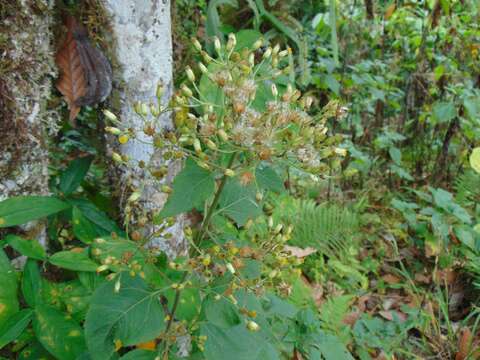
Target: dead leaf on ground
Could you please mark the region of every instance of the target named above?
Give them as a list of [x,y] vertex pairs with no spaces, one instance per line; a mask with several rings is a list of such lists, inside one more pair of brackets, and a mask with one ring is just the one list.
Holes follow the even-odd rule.
[[290,251],[292,255],[298,258],[303,258],[316,252],[317,250],[311,247],[303,248],[292,246],[285,245],[284,249],[287,251]]
[[385,19],[386,20],[390,19],[394,12],[395,12],[396,8],[396,4],[395,2],[388,6],[387,8],[384,15]]
[[303,360],[303,357],[300,352],[296,349],[294,349],[294,351],[293,355],[292,360]]
[[469,354],[471,346],[472,338],[472,334],[469,328],[465,327],[461,329],[460,330],[460,335],[458,343],[458,352],[456,353],[455,360],[465,360]]
[[383,276],[382,275],[382,279],[384,280],[384,282],[390,285],[397,284],[401,282],[401,278],[392,274],[387,274]]

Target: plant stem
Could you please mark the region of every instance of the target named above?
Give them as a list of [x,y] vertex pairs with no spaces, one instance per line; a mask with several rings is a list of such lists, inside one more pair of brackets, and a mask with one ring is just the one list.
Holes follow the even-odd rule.
[[[199,231],[196,235],[194,240],[194,244],[199,245],[203,239],[204,235],[207,230],[213,214],[217,206],[222,192],[225,186],[228,177],[227,175],[223,175],[218,188],[214,196],[214,198],[211,204],[208,208],[206,215]],[[176,292],[173,305],[169,315],[170,317],[166,327],[166,334],[169,330],[174,320],[175,314],[179,303],[181,292],[183,290],[176,290]],[[227,168],[231,168],[234,163],[238,153],[234,152],[231,156],[228,163]],[[184,272],[184,273],[179,283],[183,283],[186,279],[188,275],[188,272]]]
[[[201,227],[194,240],[194,243],[198,245],[202,241],[206,231],[207,230],[213,214],[215,209],[218,204],[221,194],[228,178],[225,174],[222,178],[213,200],[208,210],[204,220]],[[231,156],[228,163],[227,168],[231,168],[232,167],[237,155],[237,152],[234,152]]]

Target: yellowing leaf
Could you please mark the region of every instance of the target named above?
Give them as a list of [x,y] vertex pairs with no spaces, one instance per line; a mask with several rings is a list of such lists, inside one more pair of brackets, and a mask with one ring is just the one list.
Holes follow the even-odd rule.
[[154,340],[151,341],[137,344],[137,346],[135,346],[139,349],[154,351],[156,350],[156,341]]
[[478,148],[473,149],[472,153],[470,156],[470,164],[473,169],[478,173],[480,173],[480,147],[476,147]]
[[118,351],[122,348],[122,341],[118,339],[117,338],[114,342],[115,347],[115,351],[119,352]]
[[390,19],[394,12],[395,12],[396,8],[396,4],[394,3],[393,3],[389,6],[388,6],[385,12],[384,16],[385,20],[386,20]]

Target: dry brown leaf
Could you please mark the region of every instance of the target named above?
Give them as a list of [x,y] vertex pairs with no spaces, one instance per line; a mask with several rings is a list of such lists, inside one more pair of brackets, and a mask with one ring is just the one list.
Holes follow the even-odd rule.
[[472,338],[472,334],[469,328],[465,327],[460,330],[460,335],[458,343],[458,352],[456,353],[455,360],[465,360],[469,354],[471,346]]
[[292,246],[285,245],[284,249],[287,251],[290,251],[292,255],[298,258],[303,258],[316,252],[317,250],[311,247],[303,248]]
[[56,59],[56,63],[60,71],[60,77],[56,85],[59,91],[64,95],[70,110],[70,121],[73,123],[80,110],[80,107],[86,105],[93,105],[102,101],[110,94],[112,87],[112,70],[110,64],[102,52],[90,43],[87,30],[71,16],[66,16],[65,23],[67,30],[66,37],[64,42],[57,53]]
[[454,283],[457,277],[457,273],[452,269],[441,269],[443,270],[438,270],[434,271],[433,275],[433,279],[435,283],[442,285],[446,283],[448,285],[450,285]]
[[293,355],[292,360],[303,360],[303,357],[300,352],[296,349],[294,349],[294,351]]
[[389,20],[395,11],[396,9],[396,4],[395,2],[388,6],[384,14],[385,20]]
[[394,315],[396,315],[395,319],[399,319],[400,322],[403,322],[407,320],[407,316],[403,313],[399,311],[391,310],[389,311],[379,311],[378,314],[388,321],[393,321],[394,319]]
[[383,278],[384,282],[390,285],[396,284],[400,283],[401,279],[398,277],[392,274],[387,274],[383,276],[382,275],[382,280]]
[[70,112],[70,120],[72,123],[80,111],[80,107],[75,103],[87,93],[87,78],[85,73],[85,69],[82,63],[77,42],[74,37],[74,33],[79,26],[80,26],[74,18],[69,15],[66,19],[66,25],[67,31],[65,41],[57,53],[56,58],[56,63],[60,71],[60,77],[56,84],[58,89],[66,99]]
[[345,315],[345,316],[342,321],[342,323],[351,326],[349,327],[353,327],[361,315],[361,312],[359,311],[354,311]]
[[429,275],[425,275],[421,273],[416,273],[415,276],[415,281],[418,282],[426,284],[430,284],[431,280],[431,276]]

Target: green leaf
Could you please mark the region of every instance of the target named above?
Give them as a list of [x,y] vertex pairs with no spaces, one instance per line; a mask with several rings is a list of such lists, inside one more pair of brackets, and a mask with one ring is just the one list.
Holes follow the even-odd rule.
[[[218,7],[222,5],[229,5],[236,8],[239,6],[237,0],[213,0],[209,1],[207,11],[207,17],[205,27],[207,38],[211,38],[216,36],[222,40],[222,34],[220,30],[221,24],[220,17],[218,11]],[[211,49],[211,46],[208,47]]]
[[243,323],[226,329],[222,328],[210,323],[201,325],[201,334],[207,337],[204,354],[206,359],[211,360],[261,360],[280,359],[280,355],[276,352],[262,334],[249,331]]
[[94,204],[87,200],[83,199],[69,199],[68,202],[72,205],[77,207],[81,212],[84,217],[89,221],[93,223],[97,227],[97,231],[107,234],[115,233],[122,236],[123,232],[119,228],[114,221],[109,218],[105,213],[97,208]]
[[236,307],[228,300],[223,297],[216,301],[213,296],[210,296],[205,299],[203,306],[204,312],[209,324],[212,324],[220,328],[230,328],[237,325],[241,323],[241,320]]
[[44,260],[46,256],[45,250],[39,242],[35,240],[25,239],[15,235],[8,235],[5,240],[7,244],[20,253],[25,256],[35,259],[40,260]]
[[402,156],[401,150],[393,146],[389,148],[389,155],[396,165],[401,166]]
[[30,259],[28,259],[24,267],[22,275],[22,281],[21,286],[24,299],[27,304],[32,307],[35,307],[36,304],[42,302],[43,280],[41,276],[39,271],[37,261]]
[[19,310],[19,305],[17,297],[17,277],[13,268],[11,265],[9,260],[2,249],[0,249],[0,328],[4,325],[8,318],[14,314]]
[[86,249],[80,252],[74,251],[64,251],[58,252],[54,254],[49,258],[49,262],[54,265],[58,267],[63,268],[70,270],[77,271],[96,271],[98,264],[89,258],[88,249]]
[[476,96],[478,97],[468,97],[463,99],[463,104],[470,119],[475,120],[479,117],[480,117],[480,96]]
[[237,42],[234,50],[239,52],[245,48],[252,49],[254,44],[258,39],[262,38],[262,34],[258,31],[250,29],[243,29],[245,30],[240,30],[236,35]]
[[445,123],[450,121],[456,117],[457,115],[457,110],[453,102],[438,102],[433,105],[432,113],[433,117],[433,118],[436,122],[441,123]]
[[121,273],[120,278],[120,290],[115,293],[115,285],[117,280],[105,283],[97,288],[92,298],[90,308],[86,317],[85,329],[87,344],[93,360],[101,360],[110,359],[115,350],[114,343],[120,341],[123,346],[130,346],[140,343],[150,341],[157,337],[165,327],[163,308],[159,299],[160,292],[150,290],[145,282],[140,277],[133,278],[127,273]]
[[46,217],[69,208],[69,204],[66,203],[55,197],[37,196],[20,196],[5,200],[0,203],[0,228],[14,226],[26,223],[30,221]]
[[35,334],[40,343],[57,359],[68,360],[74,360],[86,350],[85,341],[82,328],[72,319],[67,315],[49,306],[37,304],[35,311],[35,316],[33,322],[33,326]]
[[1,349],[12,341],[16,340],[29,324],[33,315],[33,311],[29,309],[24,309],[11,316],[0,328],[0,349]]
[[38,341],[34,341],[34,342],[29,344],[24,348],[22,350],[19,355],[17,360],[51,360],[51,359],[55,360],[45,349]]
[[282,179],[280,177],[272,167],[261,164],[256,168],[255,175],[256,180],[259,187],[263,189],[269,190],[280,193],[284,191],[284,187]]
[[93,240],[104,235],[110,235],[107,231],[96,225],[85,217],[82,212],[78,207],[74,206],[72,210],[72,215],[73,231],[76,237],[81,241],[86,244],[90,244]]
[[474,148],[470,156],[470,159],[469,159],[471,167],[478,173],[480,174],[480,147],[476,147],[478,148]]
[[60,178],[59,189],[64,195],[68,195],[72,193],[76,190],[87,173],[90,167],[90,165],[93,159],[93,156],[88,156],[73,160],[69,165],[67,169],[61,174]]
[[316,342],[314,346],[312,346],[313,349],[309,353],[311,359],[338,360],[354,360],[354,359],[345,346],[336,336],[332,335],[322,332],[320,332],[315,338]]
[[[92,245],[92,249],[97,251],[101,254],[95,257],[98,262],[103,263],[108,257],[118,259],[126,258],[124,257],[129,255],[130,262],[135,261],[144,267],[146,261],[144,252],[140,250],[140,246],[138,243],[121,238],[101,238],[104,240],[100,242],[94,242]],[[123,270],[127,270],[127,266],[122,262],[119,264],[114,264],[110,265],[110,269],[115,272],[119,272]]]
[[212,173],[198,166],[195,161],[189,158],[186,162],[185,168],[176,176],[173,182],[173,190],[160,214],[163,217],[170,217],[190,210],[197,206],[199,206],[213,194],[215,185],[214,177]]
[[155,360],[158,356],[156,351],[153,351],[138,349],[131,351],[126,354],[119,359],[121,360]]
[[235,179],[229,179],[226,184],[220,197],[220,201],[219,202],[222,212],[235,221],[237,225],[242,226],[250,219],[254,219],[261,215],[262,211],[255,198],[256,191],[254,186],[243,186]]

